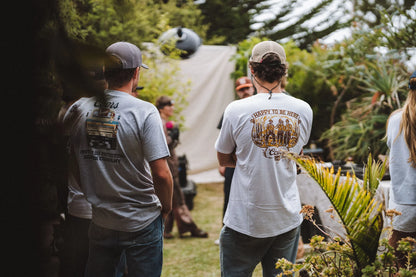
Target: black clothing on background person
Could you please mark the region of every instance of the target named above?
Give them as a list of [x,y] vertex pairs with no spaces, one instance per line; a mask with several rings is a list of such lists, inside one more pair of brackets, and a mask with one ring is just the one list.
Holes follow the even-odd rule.
[[162,121],[163,127],[165,132],[166,138],[170,153],[170,157],[167,159],[168,165],[171,171],[174,185],[173,188],[172,211],[168,215],[165,221],[164,238],[168,239],[173,238],[172,231],[174,222],[176,222],[178,228],[179,236],[183,237],[185,233],[190,232],[192,237],[197,237],[204,238],[208,237],[208,233],[197,227],[186,204],[184,195],[180,185],[179,176],[179,161],[175,149],[179,142],[179,127],[172,121],[168,121],[169,117],[173,115],[173,107],[174,103],[168,96],[160,96],[157,100],[155,104],[159,111]]

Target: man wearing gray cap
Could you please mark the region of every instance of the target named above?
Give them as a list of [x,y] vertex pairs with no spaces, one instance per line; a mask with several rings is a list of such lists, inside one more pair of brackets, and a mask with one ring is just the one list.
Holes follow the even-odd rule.
[[224,218],[224,225],[220,237],[220,252],[221,272],[223,277],[251,276],[257,264],[261,262],[264,277],[274,277],[279,273],[275,266],[278,259],[283,258],[295,263],[301,223],[303,219],[300,213],[301,205],[296,182],[296,164],[286,156],[286,152],[300,153],[309,140],[312,123],[312,110],[306,102],[283,93],[282,84],[285,80],[287,72],[286,54],[282,46],[272,41],[263,41],[254,46],[250,60],[250,68],[256,95],[230,103],[224,113],[223,124],[215,145],[220,166],[235,167],[227,209]]
[[127,42],[118,42],[109,46],[106,51],[108,58],[105,62],[105,77],[109,89],[105,90],[104,99],[98,99],[97,97],[83,98],[73,104],[66,114],[64,120],[71,125],[70,135],[71,163],[73,171],[77,173],[80,186],[92,207],[92,220],[89,232],[90,248],[86,271],[86,276],[114,276],[121,254],[125,253],[129,276],[160,276],[162,268],[163,230],[163,220],[171,210],[172,202],[172,177],[166,159],[169,153],[159,113],[153,104],[143,101],[131,95],[138,85],[140,68],[148,68],[142,61],[141,50],[136,46]]

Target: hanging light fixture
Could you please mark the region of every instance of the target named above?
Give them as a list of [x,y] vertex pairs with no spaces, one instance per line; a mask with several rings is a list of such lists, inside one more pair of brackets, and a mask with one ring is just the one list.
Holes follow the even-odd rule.
[[190,58],[198,49],[202,42],[201,38],[193,31],[190,29],[181,27],[177,27],[169,30],[165,32],[159,37],[160,49],[165,55],[172,56],[172,53],[176,53],[180,58],[185,59]]

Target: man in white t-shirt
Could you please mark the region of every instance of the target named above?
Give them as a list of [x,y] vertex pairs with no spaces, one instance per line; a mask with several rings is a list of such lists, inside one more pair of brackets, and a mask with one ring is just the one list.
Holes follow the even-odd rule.
[[307,144],[310,135],[313,115],[310,106],[305,102],[283,93],[281,83],[287,75],[286,55],[282,46],[273,41],[265,41],[258,44],[253,48],[250,60],[250,69],[257,94],[248,98],[234,101],[226,108],[222,127],[215,145],[220,166],[235,166],[228,206],[224,219],[224,226],[220,238],[220,256],[222,276],[250,276],[259,262],[261,262],[264,276],[275,276],[279,273],[275,268],[276,261],[281,257],[295,263],[301,223],[304,217],[300,214],[301,206],[296,181],[296,163],[284,156],[286,152],[301,153],[303,146]]
[[109,57],[105,65],[105,78],[109,86],[101,100],[97,97],[83,98],[74,103],[65,115],[64,121],[72,126],[70,133],[70,144],[74,162],[73,171],[79,185],[92,207],[92,220],[89,232],[89,255],[85,276],[114,276],[121,254],[125,253],[129,276],[161,276],[163,253],[163,220],[172,209],[172,177],[166,159],[170,156],[158,110],[153,104],[141,100],[131,95],[138,85],[140,68],[148,68],[143,64],[140,48],[128,42],[118,42],[109,46],[106,51]]

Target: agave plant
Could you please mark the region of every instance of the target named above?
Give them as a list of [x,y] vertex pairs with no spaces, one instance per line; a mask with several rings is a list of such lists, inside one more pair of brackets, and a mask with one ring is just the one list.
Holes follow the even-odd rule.
[[407,81],[404,77],[407,73],[403,71],[402,65],[392,60],[377,59],[376,62],[367,62],[368,67],[366,69],[364,75],[359,79],[363,84],[363,89],[373,94],[373,104],[378,102],[380,106],[384,105],[389,107],[392,111],[401,107],[399,95],[400,90],[406,85]]
[[333,167],[330,169],[323,167],[313,159],[305,156],[296,156],[288,154],[293,159],[318,183],[329,199],[342,222],[345,228],[347,235],[346,243],[351,247],[353,254],[351,258],[355,261],[359,270],[372,263],[376,258],[379,241],[383,226],[382,209],[383,205],[375,200],[374,195],[380,181],[385,171],[385,163],[374,162],[370,155],[365,169],[363,182],[357,179],[353,173],[352,177],[349,172],[345,178],[341,178],[340,169],[335,175]]
[[361,84],[354,89],[363,93],[359,96],[354,98],[346,102],[347,110],[342,114],[341,119],[324,132],[319,140],[326,142],[331,151],[331,158],[340,159],[344,159],[351,156],[355,161],[360,163],[365,161],[370,151],[375,154],[385,154],[387,150],[387,144],[382,140],[385,135],[385,126],[388,116],[395,110],[401,107],[401,99],[405,100],[407,77],[407,73],[404,73],[403,64],[399,63],[394,56],[389,55],[386,59],[378,56],[374,56],[375,61],[365,61],[363,70],[358,71],[357,76],[353,78]]
[[376,154],[385,154],[387,150],[387,145],[382,139],[385,135],[385,125],[388,118],[388,114],[375,114],[372,112],[364,119],[354,117],[352,113],[343,114],[342,120],[336,123],[329,129],[323,133],[320,139],[322,141],[327,140],[328,146],[334,148],[334,159],[344,160],[347,157],[351,157],[358,163],[364,162],[370,151]]

